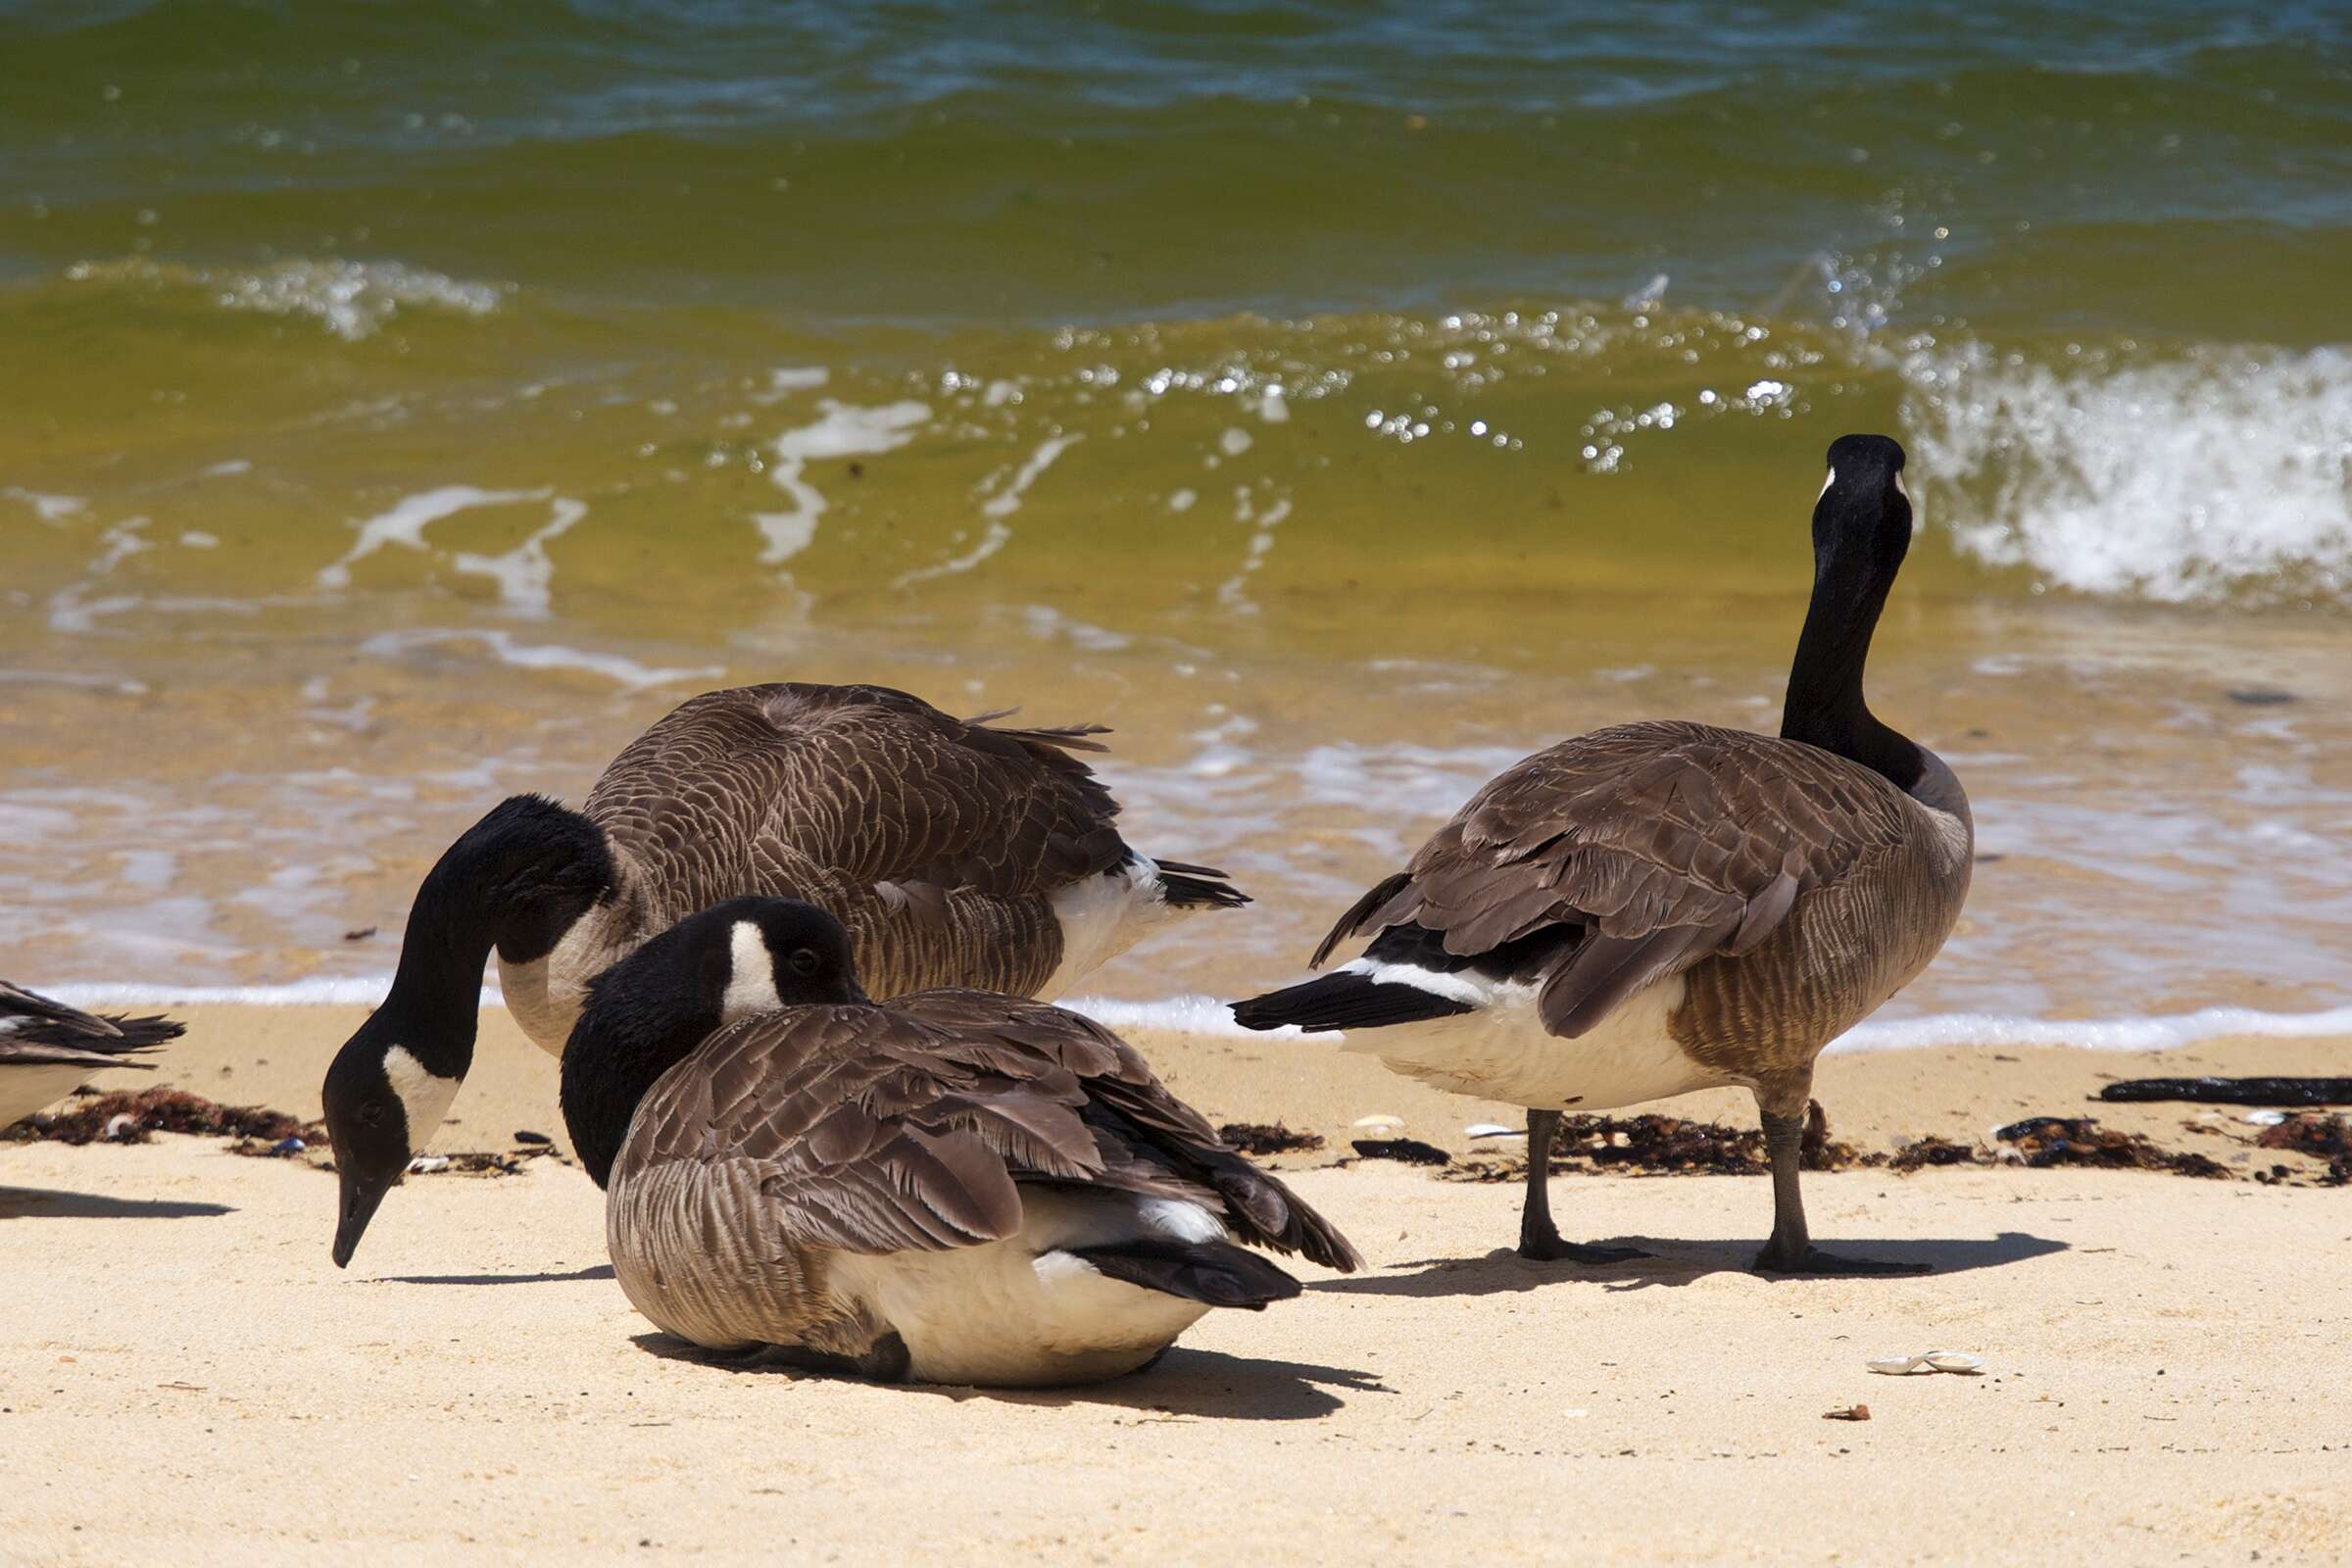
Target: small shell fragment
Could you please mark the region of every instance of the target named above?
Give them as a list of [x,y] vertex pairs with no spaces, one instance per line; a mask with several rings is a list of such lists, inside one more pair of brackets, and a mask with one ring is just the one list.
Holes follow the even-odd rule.
[[435,1173],[449,1168],[451,1161],[449,1157],[444,1155],[416,1155],[411,1162],[408,1169],[411,1173],[421,1174]]
[[2287,1119],[2286,1112],[2276,1109],[2258,1109],[2247,1112],[2242,1118],[2244,1122],[2258,1126],[2274,1126],[2281,1124]]
[[1355,1129],[1400,1128],[1405,1124],[1402,1117],[1382,1113],[1375,1113],[1358,1118],[1351,1124]]
[[1870,1372],[1898,1376],[1937,1372],[1959,1374],[1981,1374],[1984,1364],[1984,1357],[1972,1353],[1941,1350],[1932,1350],[1915,1354],[1869,1359],[1865,1364]]
[[1524,1137],[1527,1130],[1523,1127],[1513,1127],[1488,1122],[1472,1123],[1464,1128],[1464,1136],[1471,1138]]

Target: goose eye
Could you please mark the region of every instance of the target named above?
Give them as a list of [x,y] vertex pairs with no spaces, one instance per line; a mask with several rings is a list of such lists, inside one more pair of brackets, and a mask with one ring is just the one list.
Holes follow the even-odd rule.
[[384,1103],[379,1101],[368,1101],[361,1105],[358,1112],[359,1118],[364,1124],[371,1127],[381,1125],[384,1119],[385,1111]]
[[808,976],[815,974],[820,967],[821,959],[813,950],[805,947],[794,950],[787,958],[788,966],[798,974]]

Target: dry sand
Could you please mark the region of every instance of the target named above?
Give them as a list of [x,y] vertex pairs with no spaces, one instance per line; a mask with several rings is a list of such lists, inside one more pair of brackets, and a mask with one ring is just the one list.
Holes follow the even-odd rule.
[[[1598,1270],[1511,1258],[1518,1192],[1315,1154],[1282,1161],[1373,1260],[1365,1276],[1311,1278],[1305,1297],[1260,1315],[1213,1314],[1152,1372],[1090,1391],[1014,1395],[877,1388],[729,1369],[680,1355],[632,1312],[603,1263],[599,1196],[576,1169],[542,1159],[514,1178],[416,1178],[389,1200],[349,1274],[327,1262],[333,1179],[298,1163],[234,1157],[217,1141],[166,1139],[141,1147],[0,1146],[0,1554],[7,1562],[223,1560],[286,1544],[361,1543],[397,1561],[566,1559],[1088,1561],[1846,1561],[2341,1562],[2352,1545],[2352,1192],[2140,1174],[1982,1169],[1808,1177],[1815,1234],[1830,1245],[1936,1263],[1926,1279],[1767,1282],[1742,1272],[1769,1217],[1761,1179],[1556,1179],[1554,1200],[1569,1235],[1641,1241],[1655,1258]],[[2189,1133],[2194,1106],[2085,1107],[2101,1074],[2352,1070],[2347,1042],[2226,1042],[2151,1057],[2061,1051],[1909,1053],[1830,1059],[1819,1086],[1837,1135],[1875,1148],[1926,1131],[1966,1140],[2025,1113],[2094,1114],[2254,1169],[2233,1109]],[[1173,1083],[1214,1116],[1283,1121],[1344,1143],[1355,1116],[1397,1113],[1408,1134],[1459,1150],[1463,1124],[1506,1112],[1428,1092],[1315,1043],[1137,1036]],[[359,1009],[206,1007],[163,1075],[215,1098],[312,1113],[320,1066]],[[440,1146],[505,1148],[517,1128],[559,1134],[551,1064],[488,1012],[478,1068]],[[1867,1356],[1938,1347],[1984,1353],[1986,1376],[1874,1377]],[[1736,1097],[1694,1097],[1669,1109],[1747,1121]],[[1868,1423],[1822,1419],[1862,1401]]]

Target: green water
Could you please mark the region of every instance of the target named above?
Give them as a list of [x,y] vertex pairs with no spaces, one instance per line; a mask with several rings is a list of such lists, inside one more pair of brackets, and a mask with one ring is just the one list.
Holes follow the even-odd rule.
[[[0,789],[0,938],[54,974],[257,978],[381,967],[339,931],[398,919],[420,863],[502,787],[578,793],[614,746],[695,684],[789,675],[898,680],[948,703],[1118,722],[1124,794],[1201,856],[1257,875],[1265,942],[1298,934],[1498,762],[1560,731],[1650,712],[1767,724],[1809,568],[1804,526],[1827,442],[1852,428],[1899,434],[1923,522],[1873,675],[1892,712],[1962,755],[2005,873],[1979,878],[1986,930],[1957,942],[1933,1006],[2083,1011],[2131,990],[2189,1005],[2276,968],[2310,1002],[2343,979],[2329,935],[2352,910],[2333,690],[2352,559],[2352,29],[2339,7],[1762,4],[1616,9],[1457,4],[442,4],[0,6],[0,702],[13,760]],[[2066,944],[2082,897],[2155,908],[2133,962]],[[1130,992],[1207,984],[1233,956],[1179,949]],[[2230,707],[2245,686],[2287,689],[2304,707]]]

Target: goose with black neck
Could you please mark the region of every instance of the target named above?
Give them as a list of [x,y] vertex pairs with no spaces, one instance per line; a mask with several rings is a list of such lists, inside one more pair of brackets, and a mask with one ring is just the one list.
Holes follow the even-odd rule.
[[562,1102],[567,1128],[588,1173],[607,1189],[607,1240],[618,1280],[635,1307],[664,1331],[702,1347],[879,1380],[1031,1386],[1096,1381],[1144,1366],[1211,1308],[1257,1309],[1299,1294],[1298,1281],[1250,1249],[1294,1252],[1344,1271],[1359,1264],[1347,1241],[1281,1182],[1255,1168],[1163,1087],[1132,1048],[1083,1016],[1023,999],[964,989],[930,990],[879,1004],[865,996],[841,923],[807,903],[746,898],[695,914],[600,976],[562,1060]]
[[506,1005],[533,1042],[561,1054],[591,980],[657,931],[712,903],[751,894],[809,899],[844,920],[869,984],[884,995],[945,985],[978,986],[1017,995],[1055,995],[1175,914],[1248,903],[1213,868],[1152,858],[1129,847],[1117,828],[1118,804],[1077,754],[1102,751],[1099,727],[1016,728],[956,718],[907,694],[882,687],[775,684],[706,693],[681,705],[621,751],[577,810],[534,795],[504,801],[455,842],[419,885],[388,997],[334,1056],[321,1095],[342,1184],[333,1257],[346,1266],[380,1203],[445,1117],[472,1061],[484,964],[497,956]]
[[1776,1223],[1755,1266],[1773,1272],[1871,1273],[1904,1270],[1813,1248],[1799,1193],[1800,1139],[1819,1052],[1920,973],[1954,928],[1970,883],[1974,828],[1965,792],[1939,758],[1876,718],[1864,699],[1864,670],[1879,617],[1908,549],[1912,525],[1901,446],[1886,436],[1850,435],[1834,442],[1811,520],[1816,578],[1791,668],[1780,736],[1680,721],[1644,721],[1594,731],[1532,756],[1491,780],[1397,871],[1343,914],[1310,960],[1319,966],[1341,941],[1368,934],[1364,955],[1328,975],[1234,1004],[1244,1026],[1346,1032],[1346,1048],[1436,1085],[1529,1106],[1529,1167],[1519,1245],[1522,1256],[1608,1264],[1640,1253],[1562,1241],[1548,1209],[1548,1157],[1561,1118],[1716,1087],[1746,1086],[1757,1100],[1771,1161]]

